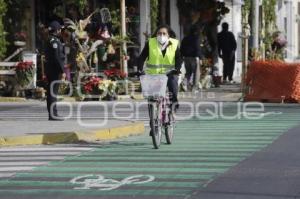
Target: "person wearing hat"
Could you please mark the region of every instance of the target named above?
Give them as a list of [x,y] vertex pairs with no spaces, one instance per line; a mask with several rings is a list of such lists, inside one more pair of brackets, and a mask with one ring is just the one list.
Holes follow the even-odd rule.
[[52,21],[49,25],[49,37],[47,41],[45,53],[46,62],[45,65],[45,73],[48,81],[47,90],[47,108],[49,116],[49,120],[58,121],[64,120],[63,118],[58,116],[56,104],[57,100],[57,96],[59,88],[59,82],[65,74],[64,73],[64,63],[65,57],[64,53],[63,46],[59,38],[60,36],[62,27],[58,21]]

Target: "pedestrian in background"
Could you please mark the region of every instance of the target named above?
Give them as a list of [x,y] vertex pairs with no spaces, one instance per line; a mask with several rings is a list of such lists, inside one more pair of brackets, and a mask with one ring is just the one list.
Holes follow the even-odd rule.
[[168,89],[172,94],[171,98],[172,102],[172,106],[174,107],[175,111],[179,107],[177,98],[178,92],[178,76],[180,73],[181,66],[182,64],[182,60],[179,47],[179,41],[171,37],[175,37],[174,31],[172,31],[170,27],[166,25],[161,25],[155,32],[154,37],[150,38],[143,49],[139,57],[138,64],[138,69],[140,72],[143,71],[144,62],[147,60],[147,64],[146,73],[149,74],[165,74],[168,76],[168,80],[167,85]]
[[47,41],[45,53],[45,61],[46,59],[45,68],[45,73],[48,81],[47,90],[47,108],[49,116],[49,120],[59,121],[64,120],[58,116],[56,104],[59,87],[59,81],[63,78],[65,78],[64,67],[64,62],[65,58],[63,46],[60,40],[61,28],[63,27],[56,21],[52,21],[49,26],[49,37]]
[[[199,28],[197,25],[193,25],[190,30],[189,34],[185,37],[183,39],[181,43],[180,52],[184,59],[184,63],[186,71],[185,77],[186,81],[186,85],[189,91],[190,90],[194,90],[199,82],[200,76],[200,69],[201,61],[203,57],[200,45],[200,33]],[[193,78],[193,80],[190,79]]]
[[237,46],[236,40],[233,33],[229,31],[229,27],[228,23],[224,22],[223,24],[222,22],[222,30],[218,35],[218,51],[219,55],[222,59],[223,63],[223,83],[227,82],[227,78],[230,83],[234,82],[233,81],[233,75],[235,64],[235,53]]

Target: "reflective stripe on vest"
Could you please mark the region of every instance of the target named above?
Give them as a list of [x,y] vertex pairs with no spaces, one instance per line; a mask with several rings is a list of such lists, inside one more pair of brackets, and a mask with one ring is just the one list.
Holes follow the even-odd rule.
[[153,65],[147,64],[146,73],[149,74],[166,74],[166,73],[174,68],[174,65]]
[[164,74],[174,68],[175,64],[175,56],[179,41],[175,39],[170,38],[169,41],[172,43],[167,48],[165,56],[163,56],[162,52],[156,38],[150,38],[149,41],[149,57],[148,57],[146,73],[149,74]]

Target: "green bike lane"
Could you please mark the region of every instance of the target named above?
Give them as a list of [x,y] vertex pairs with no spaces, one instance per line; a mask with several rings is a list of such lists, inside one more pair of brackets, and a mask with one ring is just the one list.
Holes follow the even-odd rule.
[[[62,161],[53,161],[49,165],[38,167],[31,172],[21,172],[11,178],[0,181],[0,198],[126,198],[184,198],[190,196],[197,189],[201,188],[205,189],[207,185],[251,155],[269,145],[287,130],[299,124],[300,119],[298,107],[286,108],[271,107],[266,110],[275,114],[266,114],[261,120],[251,120],[243,118],[230,120],[219,118],[211,120],[200,120],[196,118],[178,123],[175,131],[174,144],[170,145],[162,144],[160,150],[153,150],[150,137],[145,135],[98,145],[94,150],[75,156],[68,156]],[[229,115],[235,113],[229,108],[224,111]]]

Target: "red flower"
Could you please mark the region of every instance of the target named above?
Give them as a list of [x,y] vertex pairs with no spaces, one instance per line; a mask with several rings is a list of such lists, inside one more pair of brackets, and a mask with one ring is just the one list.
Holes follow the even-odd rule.
[[33,77],[34,73],[33,62],[26,61],[24,62],[18,62],[15,69],[16,70],[16,74],[18,83],[22,86],[25,86],[29,84]]
[[33,62],[27,61],[23,62],[18,62],[16,66],[16,70],[19,71],[17,70],[21,71],[32,70],[33,68]]
[[87,84],[84,86],[84,90],[88,93],[92,92],[92,88],[91,85]]
[[104,73],[107,77],[107,78],[111,79],[116,80],[124,79],[126,77],[126,73],[125,73],[120,70],[116,68],[113,68],[109,70],[105,70]]
[[91,76],[84,84],[84,91],[87,93],[93,93],[93,91],[97,91],[99,83],[100,84],[102,80],[102,79],[98,77],[95,76]]

